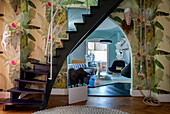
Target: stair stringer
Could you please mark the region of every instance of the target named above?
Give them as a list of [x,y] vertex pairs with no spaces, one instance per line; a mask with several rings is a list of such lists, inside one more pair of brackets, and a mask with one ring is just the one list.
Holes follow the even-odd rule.
[[100,7],[98,13],[96,13],[96,11],[89,15],[92,15],[92,17],[87,17],[91,19],[88,19],[84,18],[85,20],[84,19],[85,24],[84,25],[80,25],[80,27],[83,26],[80,31],[79,25],[78,27],[77,25],[77,32],[69,31],[68,33],[69,37],[69,41],[63,41],[63,45],[64,49],[62,50],[56,50],[61,54],[60,57],[57,58],[58,63],[57,64],[53,66],[53,69],[52,80],[48,80],[46,87],[46,91],[45,94],[44,99],[46,102],[46,104],[45,105],[40,107],[40,109],[45,109],[48,103],[48,102],[53,85],[60,70],[62,66],[68,55],[72,52],[88,37],[103,21],[111,14],[113,10],[117,8],[118,6],[123,0],[99,0],[100,3],[98,4]]

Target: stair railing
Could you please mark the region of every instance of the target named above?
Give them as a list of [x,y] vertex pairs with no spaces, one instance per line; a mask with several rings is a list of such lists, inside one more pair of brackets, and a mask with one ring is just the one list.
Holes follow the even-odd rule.
[[[53,24],[54,18],[58,11],[58,10],[61,6],[64,1],[65,0],[62,0],[60,4],[57,8],[57,9],[54,14],[53,16],[53,0],[51,0],[51,21],[49,25],[48,33],[46,46],[45,55],[48,55],[48,61],[46,62],[50,63],[50,77],[47,79],[52,80],[52,68],[53,60],[52,62],[53,54],[53,48],[51,47],[53,47],[52,43],[53,45]],[[49,40],[50,36],[51,36],[50,43]],[[50,35],[48,34],[52,34]]]
[[[51,37],[50,41],[51,39],[51,44],[54,44],[53,43],[53,20],[54,22],[53,13],[53,0],[51,0],[51,5],[52,3],[51,10]],[[53,61],[52,60],[53,54],[53,50],[52,45],[49,46],[51,46],[50,49],[50,77],[47,79],[52,80],[52,65]],[[49,55],[49,54],[48,53],[48,55]]]
[[[59,34],[62,30],[64,26],[67,22],[78,10],[79,9],[80,9],[85,2],[84,2],[79,6],[81,7],[78,7],[76,11],[74,11],[72,15],[69,17],[68,18],[65,22],[61,27],[59,31],[57,32],[54,42],[55,40],[56,42],[56,40],[59,36]],[[57,28],[57,26],[59,26],[60,19],[57,23],[57,25],[53,28],[55,28],[54,31],[55,32]],[[53,46],[54,44],[54,43],[53,41]],[[64,12],[63,11],[63,13],[64,13]],[[63,14],[62,13],[62,15],[63,15]]]
[[[64,1],[65,0],[62,0],[60,4],[57,8],[57,9],[54,14],[53,16],[53,6],[52,8],[53,4],[53,0],[51,0],[51,5],[52,3],[51,10],[51,21],[49,25],[47,39],[46,47],[45,51],[45,55],[47,55],[47,59],[48,57],[47,61],[50,65],[50,77],[47,79],[52,80],[52,66],[53,60],[52,62],[53,58],[53,47],[54,43],[57,39],[58,38],[60,33],[62,30],[64,26],[67,22],[78,10],[79,9],[80,9],[85,2],[82,3],[78,9],[77,7],[77,9],[65,22],[61,27],[57,33],[56,32],[56,36],[54,40],[53,39],[53,34],[54,34],[56,30],[59,25],[59,23],[62,18],[62,17],[67,10],[66,8],[65,10],[60,17],[55,27],[53,29],[53,24],[54,18],[58,12],[59,9]],[[86,0],[87,4],[87,14],[88,12],[88,0]],[[69,8],[71,5],[70,3]],[[49,40],[50,38],[50,42]]]

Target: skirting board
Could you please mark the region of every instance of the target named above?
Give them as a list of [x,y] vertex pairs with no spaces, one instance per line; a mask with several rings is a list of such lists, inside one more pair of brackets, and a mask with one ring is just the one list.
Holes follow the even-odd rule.
[[0,92],[0,98],[10,98],[10,92]]
[[[69,90],[65,89],[52,89],[51,94],[52,95],[67,95],[69,93],[67,91]],[[10,98],[10,92],[0,92],[0,98]]]
[[[154,92],[150,93],[153,95],[154,94],[159,101],[162,102],[170,102],[170,94],[162,94],[152,93]],[[132,90],[131,93],[132,97],[142,97],[142,96],[139,90]],[[147,96],[149,92],[149,90],[142,90],[142,92],[143,92],[145,96]]]

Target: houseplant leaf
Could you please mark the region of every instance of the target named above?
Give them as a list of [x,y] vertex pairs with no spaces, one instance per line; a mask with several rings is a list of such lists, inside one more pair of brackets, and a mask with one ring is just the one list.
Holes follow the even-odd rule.
[[159,68],[164,69],[164,67],[156,58],[155,63]]
[[29,0],[28,3],[30,6],[36,9],[36,7],[34,3]]
[[157,20],[155,23],[155,26],[162,30],[164,30],[164,28]]
[[29,39],[34,40],[32,41],[36,41],[34,37],[29,33],[27,35]]

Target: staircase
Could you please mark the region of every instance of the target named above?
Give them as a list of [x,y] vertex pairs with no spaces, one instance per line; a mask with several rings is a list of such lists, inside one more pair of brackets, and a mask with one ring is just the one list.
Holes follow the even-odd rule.
[[[45,109],[47,106],[51,91],[52,88],[56,78],[65,60],[69,54],[73,51],[91,34],[112,12],[123,0],[98,0],[98,6],[91,6],[90,10],[91,14],[82,14],[84,23],[75,23],[75,25],[77,29],[77,31],[67,31],[69,39],[70,40],[62,40],[64,48],[56,48],[56,54],[53,58],[53,66],[52,68],[53,72],[52,76],[52,80],[48,80],[50,74],[49,72],[50,64],[36,63],[31,63],[34,64],[34,69],[30,70],[21,70],[21,74],[20,79],[16,79],[14,80],[18,82],[18,87],[15,87],[7,91],[11,93],[11,98],[7,99],[0,103],[4,105],[4,110],[13,109],[12,105],[13,106],[18,105],[38,105],[40,110]],[[42,95],[42,99],[40,100],[36,100],[24,99],[18,97],[22,94],[21,93]],[[26,84],[39,84],[44,85],[44,90],[26,88]],[[43,76],[41,75],[45,76],[45,80],[41,80],[33,79],[35,77]]]

